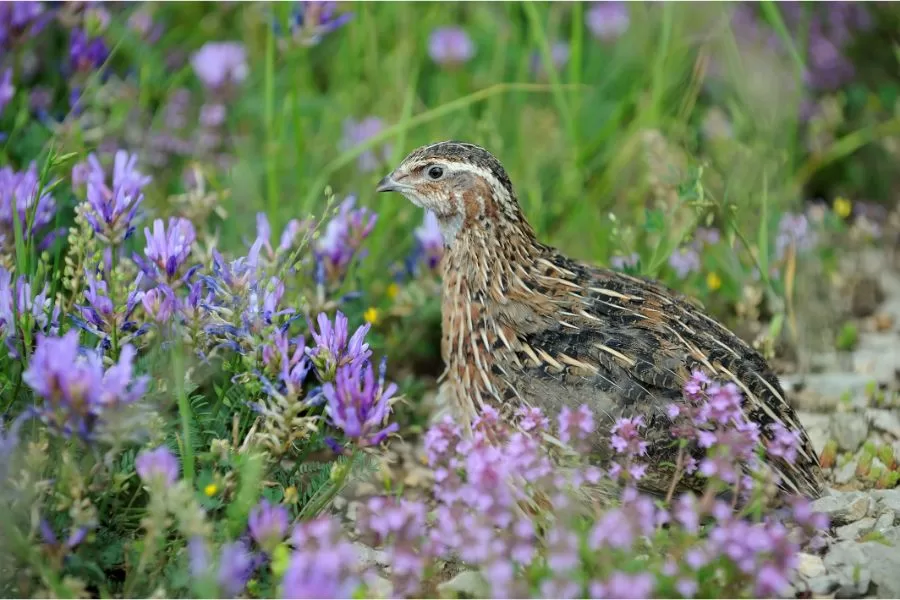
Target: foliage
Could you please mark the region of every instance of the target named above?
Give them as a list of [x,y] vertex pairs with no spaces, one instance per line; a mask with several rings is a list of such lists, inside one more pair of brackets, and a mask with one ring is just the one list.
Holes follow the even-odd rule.
[[[385,593],[327,508],[349,482],[371,470],[371,460],[396,438],[424,438],[438,480],[431,505],[388,493],[369,502],[353,533],[389,551],[392,594],[432,593],[442,564],[462,560],[486,571],[494,594],[555,595],[767,596],[782,593],[797,543],[765,513],[767,487],[720,460],[696,465],[711,482],[707,495],[670,497],[656,505],[633,488],[641,476],[639,422],[621,422],[609,436],[623,461],[607,474],[537,444],[538,432],[556,430],[564,448],[593,427],[591,414],[519,415],[523,434],[484,417],[473,440],[462,440],[451,423],[428,424],[425,396],[440,371],[440,233],[433,218],[394,198],[373,203],[374,182],[416,144],[459,137],[487,146],[501,158],[539,235],[571,254],[661,280],[702,300],[718,317],[752,325],[757,345],[770,356],[796,326],[799,272],[812,263],[831,275],[842,243],[878,243],[895,179],[898,92],[890,76],[898,57],[882,50],[898,25],[895,8],[848,3],[688,6],[624,3],[409,5],[398,3],[109,4],[32,2],[0,4],[0,403],[0,496],[9,513],[0,526],[0,588],[9,596],[293,596]],[[588,511],[574,488],[616,480],[622,488]],[[744,439],[744,464],[758,451],[791,453],[790,441],[777,431],[778,448]],[[822,524],[799,502],[791,514],[804,535]],[[893,462],[873,448],[888,470],[866,472],[883,487],[897,485]],[[743,513],[715,498],[735,486],[747,495]],[[850,346],[855,327],[847,324],[835,345]]]

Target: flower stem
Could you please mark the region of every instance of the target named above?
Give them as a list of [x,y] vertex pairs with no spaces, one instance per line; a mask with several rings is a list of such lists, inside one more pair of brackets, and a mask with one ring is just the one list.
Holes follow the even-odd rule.
[[178,348],[173,354],[174,382],[182,429],[182,453],[184,477],[192,486],[194,475],[194,460],[190,426],[192,416],[189,401],[184,388],[184,374],[182,349]]
[[319,514],[336,495],[343,489],[352,470],[359,451],[355,448],[344,463],[336,463],[333,468],[331,477],[328,483],[317,491],[313,497],[300,512],[298,519],[302,520],[314,517]]

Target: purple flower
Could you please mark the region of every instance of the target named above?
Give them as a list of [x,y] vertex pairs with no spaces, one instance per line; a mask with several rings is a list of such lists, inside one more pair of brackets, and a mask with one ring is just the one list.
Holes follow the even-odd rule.
[[295,3],[291,23],[291,37],[302,46],[312,46],[317,44],[328,34],[343,26],[352,19],[353,13],[336,13],[338,3],[333,1],[302,0]]
[[616,571],[607,580],[600,589],[595,590],[600,592],[598,597],[622,599],[643,599],[652,597],[656,584],[654,576],[648,573],[628,574]]
[[162,25],[154,22],[150,11],[145,8],[140,8],[131,13],[128,19],[128,27],[144,40],[151,42],[157,41],[161,35],[163,31]]
[[423,224],[414,231],[418,246],[421,253],[428,268],[434,270],[438,265],[443,255],[444,248],[443,235],[441,231],[437,217],[432,211],[427,210],[424,217]]
[[[13,253],[14,237],[14,218],[18,219],[25,237],[32,238],[45,227],[54,221],[56,210],[56,203],[44,187],[38,198],[40,183],[36,165],[32,162],[27,171],[17,172],[8,167],[0,168],[0,247],[8,248],[10,253]],[[45,246],[50,238],[46,238],[40,245]]]
[[693,534],[699,531],[700,520],[700,516],[698,512],[697,499],[693,494],[685,493],[680,496],[676,501],[672,513],[675,519],[682,527],[687,532]]
[[[349,118],[343,122],[343,137],[340,144],[340,148],[345,151],[353,149],[365,143],[371,138],[379,134],[384,128],[384,121],[378,117],[370,116],[359,121]],[[385,143],[378,150],[368,149],[361,153],[356,161],[361,172],[372,172],[390,159],[392,152],[392,147],[389,143]]]
[[107,343],[114,332],[130,333],[135,337],[143,333],[130,318],[144,294],[138,288],[143,276],[139,273],[133,289],[127,296],[124,307],[115,307],[109,295],[107,282],[86,271],[85,278],[89,284],[83,295],[88,304],[76,304],[83,320],[73,318],[78,326],[97,336]]
[[245,47],[239,42],[207,42],[192,56],[191,63],[197,76],[206,87],[212,90],[217,90],[229,84],[240,84],[245,80],[248,74],[247,56]]
[[767,442],[767,451],[770,456],[780,457],[790,464],[796,461],[798,449],[800,445],[800,436],[798,432],[787,429],[782,423],[777,422],[772,424],[768,427],[771,437]]
[[18,43],[36,35],[41,30],[48,20],[44,13],[44,6],[42,2],[17,1],[0,3],[0,49],[11,48]]
[[69,57],[71,68],[75,71],[91,71],[100,67],[107,59],[109,52],[102,38],[98,37],[94,38],[89,38],[85,30],[79,28],[73,30],[71,34],[69,50]]
[[677,581],[675,585],[677,592],[678,590],[679,595],[685,598],[693,598],[698,589],[698,583],[694,580],[686,578],[682,578]]
[[316,347],[306,349],[307,354],[312,358],[320,372],[320,378],[329,379],[340,366],[356,366],[365,362],[372,354],[364,340],[370,328],[368,323],[360,326],[348,340],[348,320],[342,312],[337,311],[333,325],[324,312],[319,314],[317,320],[319,327],[318,333],[309,325]]
[[144,483],[153,486],[159,485],[166,488],[170,487],[178,480],[179,466],[177,459],[166,446],[161,446],[153,450],[142,451],[135,460],[135,467],[139,476]]
[[265,249],[270,259],[274,259],[278,252],[285,252],[293,247],[297,236],[304,230],[304,224],[296,219],[290,220],[283,230],[277,250],[272,247],[271,242],[271,228],[266,214],[261,212],[256,215],[257,233],[256,241],[261,243],[261,248]]
[[[16,334],[16,316],[29,315],[33,320],[34,328],[38,331],[52,335],[56,335],[59,325],[60,306],[48,297],[50,285],[46,284],[41,292],[35,295],[30,282],[22,274],[18,277],[14,287],[12,283],[12,275],[5,267],[0,267],[0,340],[7,339],[9,343]],[[14,345],[10,344],[13,351],[13,357],[17,356]]]
[[115,155],[113,170],[112,187],[107,185],[104,171],[96,155],[92,153],[88,158],[87,172],[77,174],[73,167],[73,184],[79,179],[83,178],[87,186],[87,200],[91,209],[86,215],[95,232],[105,241],[117,244],[128,238],[133,231],[131,223],[144,196],[141,190],[153,179],[136,170],[137,155],[129,155],[125,150],[118,150]]
[[224,104],[218,103],[208,103],[201,106],[200,110],[199,121],[202,126],[210,129],[218,127],[224,123],[226,115],[226,108]]
[[64,548],[70,551],[83,542],[90,530],[86,527],[77,527],[72,529],[65,542],[61,542],[57,537],[47,519],[41,518],[39,522],[39,528],[45,543],[51,546]]
[[684,389],[684,393],[687,398],[695,401],[699,401],[706,389],[706,386],[711,383],[710,378],[702,371],[696,370],[692,372],[691,376],[685,384]]
[[458,27],[442,27],[434,29],[429,38],[429,54],[433,61],[442,66],[458,66],[469,61],[475,54],[475,48],[474,44],[466,31]]
[[38,411],[48,423],[65,435],[78,434],[88,438],[105,410],[137,401],[145,392],[148,380],[146,376],[133,378],[132,365],[136,350],[128,344],[122,348],[119,362],[104,371],[101,356],[94,352],[79,353],[78,331],[72,330],[60,338],[38,335],[36,348],[22,379],[46,402]]
[[317,240],[314,249],[318,269],[323,272],[317,275],[317,280],[324,282],[340,283],[353,259],[357,256],[364,241],[372,231],[377,220],[377,216],[366,208],[354,208],[356,200],[354,196],[349,196],[341,203],[338,213],[326,225],[324,234]]
[[350,598],[363,581],[358,572],[359,558],[354,547],[342,534],[340,526],[331,517],[324,516],[300,523],[292,531],[291,540],[295,548],[281,583],[282,598]]
[[208,293],[204,298],[203,294],[204,280],[199,280],[191,284],[187,297],[178,300],[177,305],[178,312],[185,321],[192,326],[196,326],[201,319],[206,316],[206,312],[202,309],[202,305],[212,303],[212,294]]
[[593,413],[587,405],[583,405],[574,411],[564,405],[559,415],[560,440],[564,443],[569,443],[573,441],[584,441],[594,430],[594,420]]
[[13,73],[12,68],[7,68],[5,72],[0,77],[0,114],[1,116],[6,106],[12,99],[15,93],[15,88],[12,83],[12,77]]
[[702,227],[695,230],[694,235],[695,240],[704,245],[715,245],[719,243],[721,239],[721,235],[719,230],[715,228],[708,228]]
[[149,317],[159,324],[164,324],[169,322],[174,312],[177,302],[174,293],[170,287],[164,284],[162,284],[144,293],[142,299],[142,303],[145,311]]
[[389,556],[393,586],[396,594],[404,596],[412,596],[419,589],[432,548],[426,541],[427,508],[422,502],[388,497],[373,497],[360,509],[357,521],[357,529],[362,539],[373,545],[384,545]]
[[613,256],[610,260],[610,265],[617,270],[636,269],[640,259],[639,253],[634,252],[629,255],[623,256]]
[[325,383],[321,391],[327,400],[326,411],[330,424],[342,430],[345,436],[356,441],[360,446],[376,445],[399,427],[395,422],[385,427],[385,422],[391,411],[391,400],[398,387],[392,383],[385,387],[382,370],[376,386],[375,374],[371,364],[362,365],[358,363],[341,366],[337,371],[334,383]]
[[648,446],[648,442],[642,440],[640,436],[639,429],[644,425],[642,416],[638,416],[631,418],[621,418],[617,420],[612,429],[611,444],[615,451],[620,454],[625,454],[631,457],[643,456],[646,452]]
[[[161,219],[154,220],[152,234],[149,228],[144,229],[147,245],[144,252],[146,256],[164,276],[167,281],[177,280],[176,274],[189,257],[192,245],[196,238],[194,227],[188,219],[170,217],[166,228]],[[150,270],[148,275],[153,276],[158,275]]]
[[258,280],[251,283],[249,291],[249,296],[241,314],[242,329],[252,335],[261,333],[266,326],[273,324],[276,318],[294,312],[294,309],[277,309],[285,291],[284,283],[276,277],[272,276],[267,280]]
[[692,273],[700,270],[701,266],[701,262],[699,254],[694,248],[687,247],[681,248],[673,252],[669,257],[669,265],[673,268],[680,279],[683,279]]
[[625,2],[615,1],[595,2],[592,7],[587,13],[586,18],[588,27],[594,37],[604,42],[609,42],[618,38],[628,30],[630,23],[629,10]]
[[788,586],[790,572],[796,567],[796,545],[791,541],[787,528],[782,524],[769,521],[754,523],[726,515],[724,506],[719,523],[710,531],[704,553],[708,556],[716,556],[725,557],[735,565],[741,573],[752,576],[755,583],[754,594],[760,597],[780,597]]
[[191,576],[197,579],[202,578],[208,573],[210,566],[210,557],[206,542],[201,536],[193,536],[188,542],[187,547],[189,562],[189,567]]
[[278,505],[272,505],[269,501],[264,499],[255,507],[251,510],[248,520],[248,525],[251,536],[264,551],[270,554],[274,551],[275,547],[283,541],[288,529],[289,521],[289,514],[285,507]]
[[222,546],[217,577],[218,584],[228,597],[235,597],[242,592],[252,572],[254,563],[252,557],[244,543],[239,541],[228,543]]
[[[570,47],[568,43],[564,41],[556,41],[551,46],[550,50],[552,63],[557,72],[561,70],[566,66],[569,59],[570,53]],[[542,54],[536,51],[532,56],[531,63],[532,72],[538,77],[546,77],[547,73]]]
[[702,405],[698,416],[701,422],[716,423],[723,425],[731,423],[739,423],[744,417],[741,406],[742,396],[738,387],[733,383],[729,382],[724,385],[714,382],[707,389],[708,401]]
[[[305,351],[305,341],[303,337],[290,339],[286,331],[278,330],[273,336],[271,344],[265,344],[262,349],[262,358],[267,372],[277,376],[282,385],[280,392],[290,394],[298,393],[302,389],[302,385],[311,367]],[[293,345],[293,351],[291,351],[290,345]]]
[[579,540],[575,533],[567,530],[561,527],[554,527],[548,532],[546,541],[547,547],[547,565],[555,572],[562,572],[573,571],[580,565],[579,548]]
[[217,293],[226,296],[240,297],[248,293],[258,281],[259,273],[259,256],[263,243],[262,239],[257,239],[251,247],[246,257],[240,257],[227,263],[217,250],[213,250],[213,272],[216,277],[206,279]]
[[815,233],[811,230],[808,218],[803,214],[784,213],[779,223],[775,252],[776,256],[779,260],[784,258],[788,247],[794,247],[797,252],[801,252],[811,249],[815,244]]
[[535,431],[539,432],[548,430],[550,426],[550,420],[544,414],[539,407],[520,407],[517,413],[521,418],[519,422],[519,426],[523,431],[530,432]]

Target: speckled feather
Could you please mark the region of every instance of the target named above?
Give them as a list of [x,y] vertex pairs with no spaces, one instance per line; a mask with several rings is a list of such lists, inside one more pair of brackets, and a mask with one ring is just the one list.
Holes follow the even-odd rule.
[[[509,415],[520,405],[538,406],[553,415],[563,406],[589,405],[600,418],[599,433],[593,443],[596,460],[602,464],[610,457],[606,433],[616,417],[644,414],[651,469],[643,483],[648,490],[661,492],[669,488],[676,453],[665,408],[671,403],[683,402],[682,387],[692,370],[699,368],[738,385],[745,395],[744,412],[768,435],[768,425],[777,421],[800,435],[799,457],[792,464],[777,458],[768,464],[781,474],[783,490],[818,498],[822,491],[822,474],[809,439],[766,361],[751,347],[686,299],[656,282],[577,262],[536,240],[534,232],[521,213],[510,181],[500,162],[479,146],[456,142],[445,142],[417,149],[394,172],[417,174],[437,163],[452,172],[441,182],[423,181],[414,192],[417,203],[433,210],[448,224],[443,263],[442,352],[457,418],[467,424],[488,404]],[[685,479],[682,485],[690,487],[699,482]]]

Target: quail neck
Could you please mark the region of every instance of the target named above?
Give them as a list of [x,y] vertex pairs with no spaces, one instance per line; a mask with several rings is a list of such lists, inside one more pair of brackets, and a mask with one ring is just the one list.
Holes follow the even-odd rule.
[[[776,423],[797,434],[801,442],[796,462],[773,456],[766,461],[780,478],[782,491],[818,497],[822,489],[822,476],[814,450],[770,367],[755,350],[690,302],[657,282],[581,263],[538,241],[519,207],[510,179],[499,161],[482,147],[462,142],[442,142],[415,149],[376,188],[378,192],[395,191],[437,216],[446,249],[442,264],[442,349],[451,407],[460,425],[467,425],[489,405],[508,419],[519,407],[538,407],[550,414],[587,404],[601,420],[591,454],[600,464],[610,460],[608,441],[603,434],[617,417],[644,416],[652,471],[642,480],[648,491],[666,491],[672,479],[676,457],[666,408],[683,400],[682,387],[695,369],[735,383],[744,394],[743,410],[767,437]],[[692,487],[692,479],[686,478],[683,485]]]

